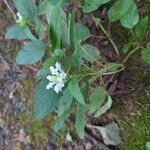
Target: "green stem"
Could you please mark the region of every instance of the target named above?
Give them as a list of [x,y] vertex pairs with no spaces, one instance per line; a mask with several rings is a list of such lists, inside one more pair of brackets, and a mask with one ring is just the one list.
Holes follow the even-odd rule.
[[116,52],[119,57],[119,54],[120,56],[119,51],[116,45],[113,40],[112,40],[110,36],[105,29],[101,23],[100,19],[96,19],[92,14],[92,19],[96,22],[97,26],[99,26],[106,36],[112,45]]
[[138,47],[137,47],[131,51],[126,57],[123,62],[123,64],[126,63],[126,62],[132,54],[138,50],[140,48]]

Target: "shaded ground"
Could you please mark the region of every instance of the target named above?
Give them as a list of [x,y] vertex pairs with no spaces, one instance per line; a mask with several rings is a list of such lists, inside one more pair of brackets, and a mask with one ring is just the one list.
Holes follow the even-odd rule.
[[[81,141],[77,140],[76,135],[72,135],[76,142],[70,143],[66,143],[64,135],[65,131],[63,130],[56,134],[52,131],[52,127],[54,120],[54,118],[50,116],[41,121],[34,120],[33,115],[33,107],[34,91],[36,86],[36,82],[34,78],[36,72],[40,65],[38,65],[27,67],[18,67],[15,63],[15,57],[20,45],[18,42],[4,40],[4,36],[6,29],[13,24],[11,14],[0,4],[0,19],[1,17],[0,26],[0,150],[23,150],[33,150],[44,149],[48,150],[55,149],[102,149],[106,150],[113,149],[118,149],[118,147],[113,147],[109,148],[102,145],[100,139],[99,141],[94,138],[96,132],[87,134],[85,140]],[[133,57],[131,57],[125,71],[116,76],[110,86],[114,97],[114,101],[113,108],[105,115],[96,120],[90,120],[95,125],[102,125],[114,121],[118,123],[120,128],[121,128],[123,140],[123,147],[119,149],[130,150],[145,150],[145,143],[150,140],[150,67],[143,64],[140,60],[140,56],[138,54]],[[96,41],[92,40],[88,41],[103,49],[103,56],[110,61],[113,61],[117,59],[113,51],[106,38],[103,38]],[[91,21],[89,17],[80,15],[77,19],[90,26]],[[98,34],[102,33],[91,24],[91,31]],[[105,20],[105,8],[103,11],[104,22]],[[115,34],[119,40],[121,35]],[[105,51],[109,51],[106,54]],[[122,41],[117,42],[121,43]]]

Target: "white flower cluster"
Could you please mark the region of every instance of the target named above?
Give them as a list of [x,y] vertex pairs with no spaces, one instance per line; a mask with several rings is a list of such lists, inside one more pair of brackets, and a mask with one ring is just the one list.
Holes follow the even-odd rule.
[[17,15],[17,20],[16,21],[17,23],[21,23],[23,20],[23,18],[19,12],[15,15]]
[[47,78],[49,81],[48,86],[47,84],[46,89],[48,89],[53,88],[56,93],[60,93],[58,92],[62,91],[62,89],[64,86],[64,81],[67,75],[63,70],[61,67],[61,64],[57,62],[55,65],[55,66],[56,67],[52,66],[49,68],[51,72],[51,75],[48,75]]

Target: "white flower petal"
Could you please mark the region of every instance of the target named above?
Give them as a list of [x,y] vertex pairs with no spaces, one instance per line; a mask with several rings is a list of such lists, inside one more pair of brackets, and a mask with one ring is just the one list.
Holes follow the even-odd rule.
[[62,71],[60,75],[62,79],[65,79],[67,75],[64,71],[63,72]]
[[57,62],[56,61],[56,65],[55,63],[56,70],[61,72],[62,71],[61,64]]
[[54,87],[54,91],[57,93],[59,93],[60,89],[60,88],[57,83]]
[[48,85],[46,86],[46,90],[47,89],[53,88],[53,85],[56,83],[53,82],[52,82],[48,83]]
[[54,81],[55,80],[55,76],[48,75],[46,78],[50,81]]
[[52,65],[49,69],[51,70],[52,75],[57,75],[58,73],[58,72]]
[[23,18],[19,12],[16,14],[18,18],[18,21],[21,21]]
[[65,86],[64,83],[64,79],[65,79],[67,75],[63,70],[61,67],[61,64],[57,62],[56,62],[55,66],[56,67],[52,66],[49,68],[51,72],[51,75],[49,75],[46,77],[50,82],[47,86],[46,88],[48,89],[53,88],[56,93],[60,93],[58,92],[63,90],[61,89]]

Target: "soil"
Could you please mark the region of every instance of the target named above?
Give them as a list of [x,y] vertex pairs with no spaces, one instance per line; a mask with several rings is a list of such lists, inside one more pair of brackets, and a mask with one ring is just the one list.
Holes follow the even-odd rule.
[[[16,66],[15,59],[18,51],[22,43],[13,40],[9,41],[5,39],[6,30],[14,23],[12,15],[2,2],[0,0],[0,19],[1,17],[0,26],[0,150],[33,150],[74,149],[84,149],[91,150],[89,149],[108,150],[118,149],[121,150],[145,150],[145,145],[147,141],[150,141],[150,67],[142,62],[140,58],[140,52],[131,57],[127,62],[125,70],[115,76],[108,86],[109,91],[113,97],[113,106],[108,112],[97,119],[93,119],[92,117],[88,117],[87,120],[94,125],[105,125],[112,122],[116,122],[120,126],[122,137],[122,144],[115,146],[106,146],[96,130],[92,130],[86,129],[86,136],[84,140],[79,140],[73,130],[74,129],[70,129],[73,138],[73,142],[66,142],[65,137],[66,131],[62,129],[61,131],[56,134],[53,130],[54,117],[50,116],[40,121],[34,120],[33,115],[33,111],[34,95],[37,82],[34,77],[37,71],[40,67],[40,63],[32,66]],[[92,38],[86,41],[96,46],[101,50],[102,58],[105,60],[112,62],[120,62],[124,57],[123,53],[119,58],[115,53],[111,45],[104,35],[101,30],[96,28],[94,23],[91,19],[89,15],[84,15],[79,13],[77,19],[79,21],[89,26],[93,35],[97,35],[103,37],[98,39]],[[111,26],[109,26],[106,16],[107,7],[95,13],[95,15],[100,16],[106,29],[110,29],[112,37],[115,41],[119,49],[121,49],[121,45],[126,42],[126,38],[130,35],[126,35],[126,31],[116,24]],[[149,11],[143,11],[142,7],[146,8],[144,1],[141,5],[140,0],[139,3],[141,14],[149,14]],[[147,41],[150,40],[148,36]]]

